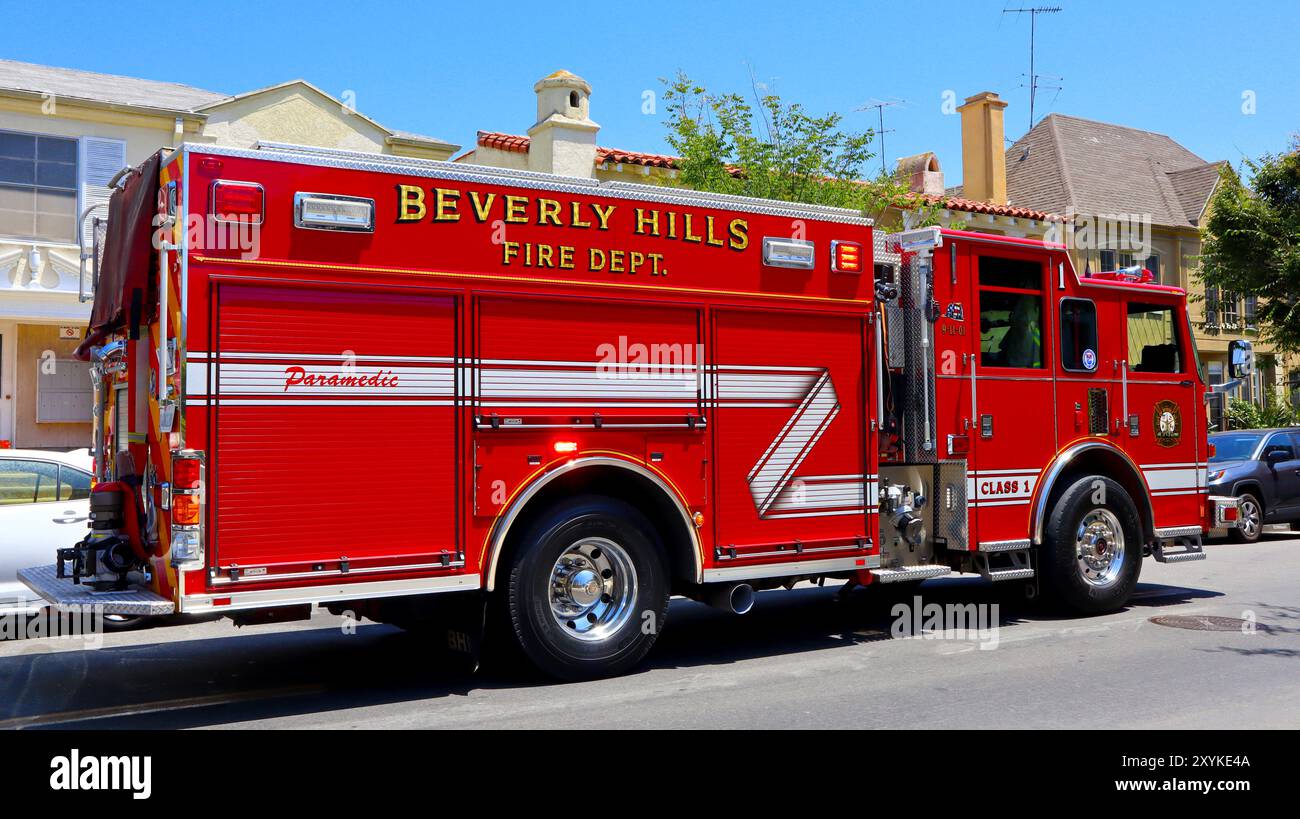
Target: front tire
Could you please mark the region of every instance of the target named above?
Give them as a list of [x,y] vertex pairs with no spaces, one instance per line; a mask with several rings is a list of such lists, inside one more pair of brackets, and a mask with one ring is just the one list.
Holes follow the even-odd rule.
[[669,581],[666,561],[650,523],[632,506],[609,497],[585,496],[562,503],[532,526],[515,554],[506,592],[510,619],[516,641],[526,656],[543,672],[568,681],[618,675],[636,665],[649,652],[665,622],[669,596]]
[[1230,537],[1234,542],[1251,544],[1258,541],[1262,532],[1263,524],[1263,508],[1257,496],[1250,492],[1243,492],[1240,496],[1240,515],[1239,526],[1229,530]]
[[1115,481],[1099,476],[1089,476],[1080,479],[1066,489],[1052,510],[1039,551],[1040,575],[1049,598],[1077,612],[1091,614],[1116,610],[1126,604],[1139,578],[1143,548],[1140,522],[1134,504],[1125,490]]

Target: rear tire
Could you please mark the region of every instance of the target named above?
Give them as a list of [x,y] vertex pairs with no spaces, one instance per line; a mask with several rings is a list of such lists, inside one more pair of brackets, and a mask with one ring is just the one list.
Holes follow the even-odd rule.
[[105,615],[103,621],[103,629],[107,632],[118,632],[129,631],[144,627],[151,622],[151,618],[146,616],[114,615]]
[[1240,494],[1240,525],[1229,530],[1230,539],[1235,542],[1248,544],[1258,542],[1263,528],[1263,508],[1257,496],[1253,493],[1247,491]]
[[668,567],[652,526],[636,509],[619,500],[598,496],[584,496],[562,503],[532,526],[514,556],[506,592],[511,627],[520,650],[543,672],[568,681],[619,675],[637,664],[649,652],[665,622],[669,597]]
[[1139,579],[1143,549],[1140,521],[1135,506],[1126,491],[1113,480],[1098,476],[1086,476],[1068,487],[1058,500],[1049,518],[1038,553],[1040,578],[1047,597],[1078,613],[1093,614],[1117,610],[1126,604]]

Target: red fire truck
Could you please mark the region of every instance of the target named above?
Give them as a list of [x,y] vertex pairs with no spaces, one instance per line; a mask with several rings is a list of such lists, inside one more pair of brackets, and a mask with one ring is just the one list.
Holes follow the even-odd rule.
[[112,201],[106,237],[97,246],[93,320],[80,352],[94,363],[97,397],[92,533],[22,578],[56,606],[96,605],[119,614],[227,613],[238,622],[304,616],[313,604],[410,627],[448,624],[451,647],[475,653],[493,611],[521,650],[544,671],[568,679],[620,673],[644,658],[664,624],[670,595],[686,595],[743,614],[757,591],[834,577],[855,584],[912,583],[958,571],[1023,583],[1080,612],[1104,612],[1126,604],[1146,556],[1167,562],[1202,558],[1201,535],[1235,520],[1236,500],[1207,495],[1204,390],[1182,291],[1131,271],[1079,277],[1062,245],[931,227],[885,236],[857,211],[342,151],[267,144],[252,151],[186,144],[129,172]]

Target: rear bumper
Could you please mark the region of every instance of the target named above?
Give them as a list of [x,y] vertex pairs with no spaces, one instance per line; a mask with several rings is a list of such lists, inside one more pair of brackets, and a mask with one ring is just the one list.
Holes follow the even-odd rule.
[[1212,529],[1229,529],[1240,528],[1240,499],[1232,496],[1210,495],[1208,499],[1210,506]]
[[95,609],[105,614],[140,616],[154,616],[174,614],[175,606],[172,601],[144,588],[133,587],[123,591],[97,591],[84,584],[74,584],[70,578],[58,578],[55,564],[19,570],[18,578],[57,610],[78,610]]

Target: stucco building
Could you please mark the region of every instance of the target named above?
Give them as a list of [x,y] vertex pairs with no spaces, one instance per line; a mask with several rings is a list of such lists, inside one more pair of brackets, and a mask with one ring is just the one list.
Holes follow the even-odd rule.
[[286,142],[448,160],[460,147],[437,139],[387,128],[302,79],[234,96],[178,84],[0,60],[0,446],[72,448],[90,444],[90,384],[83,365],[71,359],[89,315],[89,304],[78,301],[80,259],[78,236],[86,227],[79,218],[90,206],[108,201],[110,180],[124,167],[137,164],[159,149],[188,141],[252,147],[261,142]]

